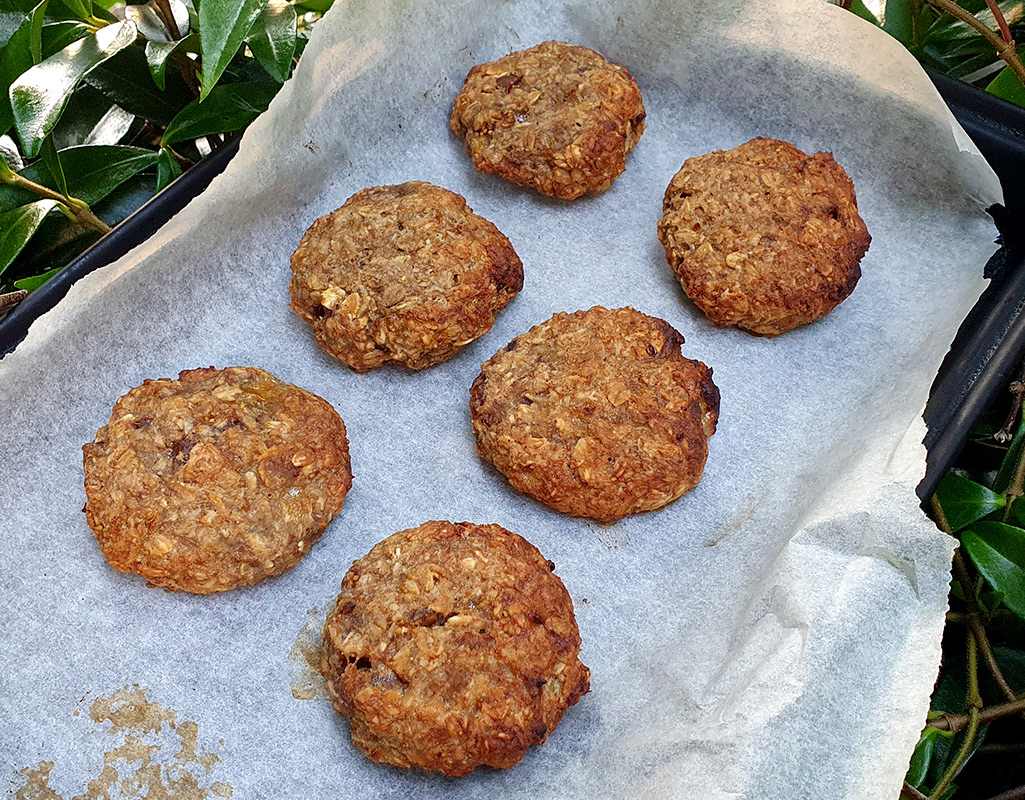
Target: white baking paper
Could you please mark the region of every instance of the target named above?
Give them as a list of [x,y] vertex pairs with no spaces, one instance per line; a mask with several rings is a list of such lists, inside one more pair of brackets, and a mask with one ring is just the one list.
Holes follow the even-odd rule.
[[[246,134],[237,158],[201,197],[128,257],[82,280],[0,366],[0,553],[0,759],[10,788],[28,797],[143,796],[147,764],[173,783],[191,769],[195,797],[288,798],[448,797],[453,798],[895,798],[926,710],[937,668],[952,545],[920,512],[914,490],[924,471],[922,408],[949,341],[979,294],[995,232],[983,209],[1000,198],[997,181],[908,53],[884,34],[835,6],[794,0],[544,2],[540,0],[344,0],[320,22],[295,76]],[[323,699],[294,699],[299,631],[315,629],[350,563],[385,536],[431,518],[498,523],[525,536],[553,561],[574,600],[593,686],[546,743],[509,772],[481,770],[459,781],[372,764],[351,746],[346,724]],[[258,365],[333,402],[349,426],[355,483],[342,512],[297,569],[262,585],[206,598],[165,592],[107,566],[86,523],[80,447],[105,423],[115,398],[147,378],[174,376],[183,368]],[[467,402],[479,365],[514,336],[559,311],[629,305],[667,320],[686,336],[684,354],[710,364],[722,396],[721,419],[701,485],[672,506],[604,527],[558,514],[519,494],[475,455]],[[386,368],[361,377],[324,355],[288,304],[289,257],[307,226],[364,186],[430,180],[460,193],[508,236],[524,262],[525,286],[489,333],[450,362],[419,373]],[[665,187],[686,158],[759,136],[787,138],[806,151],[831,150],[853,178],[872,240],[855,293],[825,320],[772,340],[712,327],[686,299],[667,267],[655,231]],[[642,86],[648,125],[621,178],[603,195],[565,204],[476,172],[447,128],[449,106],[470,66],[553,37],[587,45],[629,68]],[[104,714],[99,700],[141,691],[214,759],[139,748],[168,726],[134,727]]]

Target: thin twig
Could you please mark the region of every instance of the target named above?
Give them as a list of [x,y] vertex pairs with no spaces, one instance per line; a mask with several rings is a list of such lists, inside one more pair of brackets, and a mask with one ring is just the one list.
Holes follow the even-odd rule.
[[1025,786],[1020,786],[987,799],[989,800],[1025,800]]
[[68,207],[80,223],[94,228],[104,234],[109,233],[112,228],[95,216],[87,204],[80,200],[63,196],[59,193],[8,170],[0,178],[0,182],[33,192],[44,198],[54,200]]
[[[1025,697],[1016,701],[988,707],[979,712],[979,723],[984,724],[1025,711]],[[927,726],[956,733],[966,727],[970,721],[970,715],[943,714],[945,715],[928,721]]]
[[169,0],[154,0],[154,4],[157,9],[162,21],[172,40],[176,41],[182,38],[170,4]]
[[970,754],[973,747],[980,723],[980,713],[983,703],[979,692],[978,677],[977,641],[970,631],[966,638],[967,642],[968,701],[969,719],[967,731],[961,747],[957,754],[933,789],[929,800],[937,800],[954,780]]
[[1024,86],[1025,84],[1025,66],[1017,55],[1014,41],[1006,41],[989,28],[972,14],[950,0],[927,0],[930,4],[963,22],[977,31],[994,47],[999,57],[1005,61]]
[[1013,395],[1012,406],[1004,426],[993,435],[993,439],[1001,444],[1013,440],[1013,431],[1025,394],[1025,361],[1023,361],[1018,378],[1010,384],[1009,390]]
[[23,300],[28,296],[29,292],[25,290],[17,290],[9,293],[0,294],[0,315],[2,315],[19,304]]
[[906,781],[905,781],[900,793],[901,797],[905,797],[911,800],[929,800],[928,796],[924,794]]
[[1003,14],[996,0],[986,0],[987,5],[997,23],[1004,42],[1014,44],[1009,27]]

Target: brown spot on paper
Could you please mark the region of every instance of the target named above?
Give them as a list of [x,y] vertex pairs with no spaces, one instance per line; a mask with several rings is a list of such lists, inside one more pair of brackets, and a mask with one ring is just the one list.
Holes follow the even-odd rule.
[[[70,800],[110,800],[117,798],[145,800],[204,800],[208,798],[230,798],[234,792],[231,784],[223,781],[209,782],[209,775],[220,759],[217,755],[201,748],[198,724],[189,720],[179,720],[177,711],[147,699],[146,690],[136,685],[122,688],[109,697],[96,698],[89,707],[89,718],[109,735],[120,740],[103,754],[103,765],[97,776],[87,781],[83,791],[73,796]],[[41,761],[37,768],[25,768],[21,772],[27,782],[15,793],[16,800],[66,800],[48,785],[56,763]]]
[[317,606],[307,611],[307,619],[297,636],[288,656],[290,686],[293,698],[299,700],[311,700],[319,698],[328,698],[327,686],[320,672],[319,665],[322,646],[321,632],[327,616],[335,605],[332,601],[324,609],[322,613]]

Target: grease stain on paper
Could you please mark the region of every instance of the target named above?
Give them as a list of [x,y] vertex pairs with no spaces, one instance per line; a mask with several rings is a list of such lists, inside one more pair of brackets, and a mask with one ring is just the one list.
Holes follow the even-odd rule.
[[314,607],[308,610],[306,622],[300,630],[287,657],[290,687],[293,698],[299,700],[329,699],[326,683],[320,671],[319,666],[323,643],[321,634],[325,621],[335,604],[332,600],[322,608]]
[[[204,800],[211,797],[230,798],[234,792],[231,784],[223,781],[208,783],[209,774],[220,759],[216,754],[200,748],[198,724],[194,721],[177,719],[177,711],[147,699],[147,690],[134,685],[124,687],[109,697],[96,698],[89,707],[88,716],[93,723],[104,726],[108,735],[120,738],[120,742],[104,753],[102,769],[73,800],[111,800],[116,797],[152,800]],[[16,800],[66,800],[49,784],[56,762],[40,761],[37,767],[20,770],[26,781],[15,793]]]

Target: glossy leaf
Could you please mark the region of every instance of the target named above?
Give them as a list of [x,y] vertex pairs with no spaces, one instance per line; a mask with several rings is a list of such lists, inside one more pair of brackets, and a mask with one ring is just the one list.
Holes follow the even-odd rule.
[[72,93],[85,73],[131,44],[136,38],[135,24],[127,22],[104,27],[96,33],[76,42],[26,71],[12,84],[10,93],[15,126],[21,140],[23,152],[30,158],[37,155],[44,139],[57,123]]
[[129,19],[135,23],[141,35],[151,42],[172,42],[177,41],[187,33],[189,26],[189,20],[188,9],[181,0],[168,0],[177,30],[177,35],[172,37],[154,3],[150,0],[147,4],[129,5],[125,7],[125,19]]
[[152,78],[157,87],[162,91],[165,89],[165,72],[168,61],[173,54],[180,49],[184,51],[198,52],[199,37],[195,34],[190,35],[176,42],[148,42],[145,49],[146,61]]
[[16,79],[37,62],[33,60],[30,42],[36,16],[41,22],[48,0],[42,2],[35,6],[11,36],[0,57],[0,110],[0,131],[7,132],[13,123],[13,116],[9,94],[10,86]]
[[165,148],[161,148],[157,162],[158,175],[156,191],[160,192],[182,174],[182,170],[171,152]]
[[47,0],[43,0],[33,11],[28,20],[30,24],[29,33],[29,48],[32,58],[33,64],[38,64],[43,60],[42,49],[42,30],[44,23],[46,9],[48,4]]
[[58,150],[82,144],[117,144],[130,129],[135,117],[114,104],[99,91],[88,85],[81,85],[73,94],[58,124],[51,134]]
[[[1005,67],[986,88],[987,92],[1019,106],[1025,107],[1025,87],[1009,67]],[[1025,55],[1025,48],[1021,51]]]
[[173,70],[166,75],[166,83],[163,91],[158,90],[152,78],[143,48],[133,47],[123,51],[91,71],[85,80],[93,87],[99,90],[111,100],[132,114],[150,120],[159,125],[165,125],[194,98],[179,74]]
[[57,267],[43,274],[21,279],[14,282],[14,287],[18,289],[25,290],[30,292],[34,291],[43,285],[51,278],[58,274],[64,267]]
[[0,165],[8,167],[14,171],[22,169],[24,164],[16,144],[13,139],[6,135],[0,135]]
[[923,729],[910,761],[909,767],[906,777],[907,782],[916,788],[920,787],[926,779],[937,740],[944,736],[949,738],[953,735],[937,728],[928,726]]
[[995,591],[1002,592],[1004,604],[1020,618],[1025,620],[1025,530],[997,522],[982,521],[963,531],[960,538],[963,547],[980,573]]
[[57,205],[54,200],[39,200],[19,207],[0,215],[0,274],[3,273],[28,242],[48,213]]
[[59,156],[54,146],[52,137],[47,137],[42,146],[40,155],[42,162],[47,169],[52,180],[49,185],[56,189],[65,197],[68,197],[68,191],[66,179],[63,167]]
[[72,43],[90,34],[90,28],[82,23],[71,21],[64,21],[44,25],[41,32],[42,58],[47,58],[62,50]]
[[984,486],[959,475],[951,473],[944,477],[937,489],[936,494],[951,530],[955,532],[982,518],[1005,505],[1006,499],[1004,495],[995,493]]
[[247,38],[247,43],[254,56],[272,78],[281,83],[288,79],[297,42],[297,16],[294,6],[286,0],[269,0],[266,7],[257,18],[252,27]]
[[200,4],[198,11],[202,62],[201,89],[200,100],[206,99],[216,85],[225,68],[238,50],[267,0],[206,0]]
[[215,88],[205,102],[195,101],[178,114],[165,131],[162,141],[163,146],[204,136],[235,131],[245,127],[264,111],[279,88],[278,84],[226,84]]
[[[114,189],[137,173],[153,167],[157,162],[157,153],[142,148],[118,146],[82,146],[60,150],[60,157],[67,185],[67,191],[70,196],[81,200],[91,206],[111,193]],[[0,210],[5,211],[22,203],[32,195],[24,190],[15,189],[9,186],[1,186],[0,191]],[[44,165],[38,160],[20,172],[22,176],[53,189],[57,188]]]
[[334,0],[302,0],[294,5],[299,12],[318,12],[322,13],[330,9],[333,4]]

